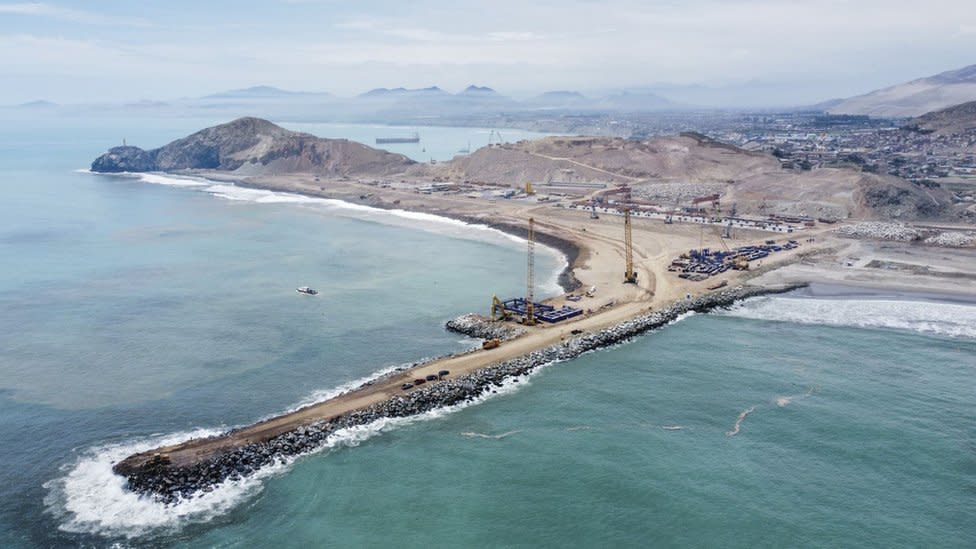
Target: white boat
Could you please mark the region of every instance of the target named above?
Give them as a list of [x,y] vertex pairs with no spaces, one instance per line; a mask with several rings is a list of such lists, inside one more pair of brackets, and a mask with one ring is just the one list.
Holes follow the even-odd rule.
[[317,295],[318,293],[317,291],[307,286],[303,286],[296,289],[297,292],[301,294],[310,295]]

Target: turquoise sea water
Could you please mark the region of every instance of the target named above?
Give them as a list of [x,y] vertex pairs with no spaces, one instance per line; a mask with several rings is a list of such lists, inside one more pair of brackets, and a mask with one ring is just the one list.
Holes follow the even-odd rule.
[[[184,504],[165,508],[123,492],[118,478],[108,473],[112,461],[138,448],[246,423],[318,398],[385,367],[453,351],[472,344],[442,330],[443,321],[461,312],[485,309],[486,296],[521,292],[523,247],[505,235],[443,222],[186,180],[105,177],[75,172],[124,133],[130,142],[158,145],[210,123],[193,120],[102,122],[75,119],[38,128],[8,123],[0,134],[0,383],[0,546],[357,547],[646,546],[976,547],[976,380],[976,306],[903,296],[798,296],[756,299],[726,313],[692,316],[633,342],[546,368],[475,405],[344,433],[325,450]],[[539,271],[554,273],[562,260],[545,253]],[[293,288],[307,284],[323,291],[316,299],[298,296]]]

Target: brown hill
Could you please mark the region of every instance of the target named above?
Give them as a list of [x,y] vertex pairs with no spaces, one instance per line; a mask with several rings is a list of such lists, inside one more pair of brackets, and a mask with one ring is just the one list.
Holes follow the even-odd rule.
[[748,152],[692,133],[676,137],[658,137],[640,142],[616,138],[556,137],[480,149],[468,156],[434,166],[417,166],[407,172],[416,175],[436,176],[448,180],[499,183],[515,187],[531,181],[542,192],[546,192],[545,182],[588,181],[603,182],[609,186],[626,183],[632,187],[636,196],[663,205],[686,204],[696,196],[719,193],[727,208],[734,202],[739,213],[797,215],[837,218],[926,219],[946,216],[950,213],[951,198],[941,189],[925,189],[895,177],[875,175],[849,169],[832,168],[809,171],[783,170],[776,159],[765,153]]
[[839,101],[828,108],[829,113],[840,114],[857,114],[881,117],[908,117],[919,116],[928,112],[971,101],[976,100],[976,64],[966,67],[911,81]]
[[469,155],[433,165],[419,164],[404,157],[346,140],[321,138],[284,129],[264,120],[246,118],[209,128],[149,152],[135,147],[117,147],[95,160],[91,169],[102,172],[141,171],[220,170],[242,175],[320,174],[326,176],[405,177],[421,181],[433,179],[490,183],[518,187],[532,181],[544,194],[548,183],[600,182],[608,186],[630,183],[636,196],[667,206],[706,194],[720,193],[724,204],[736,203],[740,213],[802,215],[837,218],[926,219],[950,216],[951,200],[944,190],[920,187],[897,178],[864,173],[850,169],[784,170],[772,155],[746,151],[693,134],[636,141],[617,138],[558,137],[485,147]]
[[115,147],[94,161],[91,170],[99,172],[205,170],[221,170],[247,175],[277,175],[291,173],[308,173],[328,175],[379,174],[398,173],[415,163],[405,156],[375,149],[359,143],[343,139],[325,139],[304,133],[289,131],[263,119],[248,117],[205,129],[156,149],[147,151],[136,147]]
[[976,101],[971,101],[959,105],[928,113],[914,119],[907,124],[908,128],[920,131],[947,135],[960,134],[969,131],[976,130]]

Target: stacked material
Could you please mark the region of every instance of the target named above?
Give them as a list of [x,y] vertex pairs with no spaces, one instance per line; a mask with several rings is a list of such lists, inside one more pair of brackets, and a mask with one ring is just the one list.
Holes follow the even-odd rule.
[[726,184],[714,183],[696,183],[670,182],[668,183],[654,183],[634,185],[632,190],[638,197],[658,201],[665,205],[670,206],[678,202],[688,202],[697,197],[724,192]]
[[908,242],[917,240],[921,238],[921,233],[917,230],[904,224],[887,222],[866,221],[842,227],[838,230],[838,234],[851,238],[881,240]]
[[447,322],[445,326],[448,330],[463,334],[470,337],[489,340],[494,339],[504,341],[516,338],[524,334],[525,330],[501,321],[495,321],[480,315],[470,313],[458,317]]
[[976,245],[976,234],[972,233],[954,232],[942,232],[936,235],[928,237],[923,241],[927,244],[939,246],[950,247],[967,247]]

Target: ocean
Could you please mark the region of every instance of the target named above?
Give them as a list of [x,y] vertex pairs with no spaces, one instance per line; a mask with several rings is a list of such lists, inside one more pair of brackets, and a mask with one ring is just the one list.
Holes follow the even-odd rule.
[[[121,140],[153,148],[218,120],[11,120],[0,128],[0,381],[0,547],[218,547],[396,546],[409,547],[613,546],[976,547],[972,510],[976,489],[976,305],[921,295],[868,294],[829,288],[751,300],[724,312],[693,315],[633,341],[550,366],[475,403],[343,432],[321,450],[177,506],[164,507],[126,492],[110,464],[133,451],[241,425],[326,397],[390,367],[467,348],[475,343],[443,330],[444,321],[466,311],[486,312],[491,295],[519,295],[524,277],[524,243],[492,230],[416,214],[383,211],[184,178],[100,176],[82,172],[94,157]],[[564,258],[545,248],[537,260],[541,295],[558,292],[555,280]],[[333,137],[370,135],[385,128],[333,126]],[[465,129],[446,128],[440,142],[452,144]],[[321,290],[316,298],[295,294],[301,284]]]

